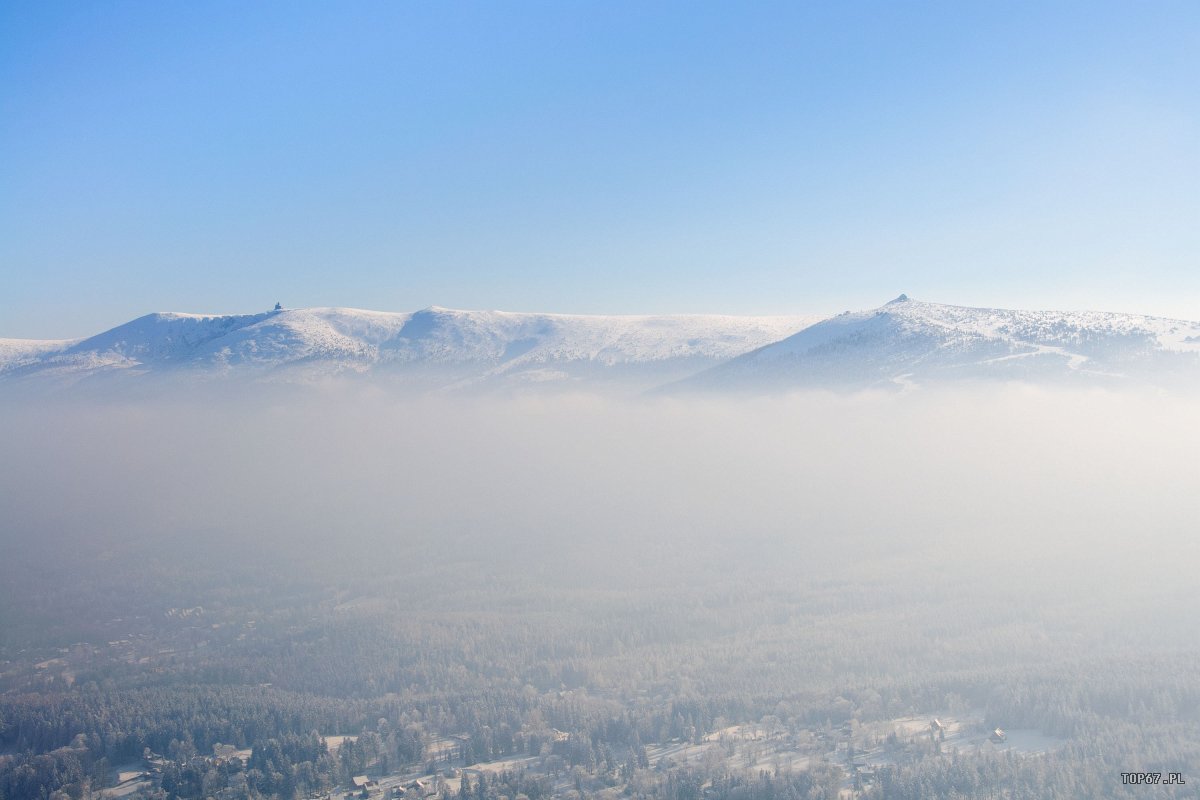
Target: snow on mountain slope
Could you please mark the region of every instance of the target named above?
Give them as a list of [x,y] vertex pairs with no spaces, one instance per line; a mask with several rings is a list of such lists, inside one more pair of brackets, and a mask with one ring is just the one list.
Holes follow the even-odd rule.
[[43,340],[9,339],[0,338],[0,376],[8,369],[13,369],[34,363],[51,355],[62,351],[74,344],[78,340]]
[[118,359],[132,365],[190,361],[195,352],[206,344],[273,316],[278,312],[268,312],[263,314],[226,316],[172,313],[156,313],[147,315],[80,342],[68,350],[68,355],[111,354],[115,364]]
[[105,375],[276,376],[294,380],[345,372],[376,372],[399,380],[419,377],[427,385],[471,385],[480,383],[630,378],[648,385],[678,379],[795,332],[819,317],[651,316],[594,316],[453,310],[435,307],[411,313],[381,312],[342,308],[282,310],[253,315],[221,316],[163,313],[148,315],[82,341],[67,343],[40,356],[35,348],[14,344],[0,351],[0,374],[31,379],[42,373],[81,379]]
[[776,343],[758,349],[704,372],[685,384],[697,388],[785,388],[790,386],[899,384],[904,385],[949,379],[1064,380],[1193,380],[1200,374],[1200,323],[1110,312],[1022,311],[965,307],[915,301],[903,295],[878,309],[831,317]]
[[281,312],[197,349],[195,359],[230,364],[280,365],[305,361],[327,361],[356,368],[398,368],[408,365],[474,365],[504,372],[530,366],[583,362],[600,367],[694,359],[717,363],[802,328],[819,318],[795,317],[654,316],[636,317],[539,314],[492,311],[462,311],[434,307],[411,313],[376,312],[341,308],[316,308]]
[[221,316],[173,313],[154,313],[136,319],[105,332],[86,339],[47,344],[39,351],[24,350],[28,355],[24,357],[15,356],[22,351],[20,346],[11,347],[14,357],[7,356],[6,349],[0,349],[0,373],[18,374],[45,373],[60,376],[82,375],[101,370],[132,369],[155,364],[183,363],[189,360],[197,347],[270,315]]
[[414,313],[386,349],[395,357],[405,360],[483,360],[510,368],[520,364],[586,361],[606,366],[684,359],[725,360],[816,321],[820,317],[743,317],[714,315],[676,316],[598,316],[516,313],[495,311],[469,312],[435,308]]
[[83,381],[89,385],[125,378],[181,376],[194,381],[226,376],[300,383],[339,374],[370,373],[401,387],[424,389],[504,387],[532,383],[566,386],[611,384],[644,390],[671,384],[682,388],[768,390],[802,387],[906,386],[945,380],[988,379],[1034,381],[1138,381],[1161,385],[1200,381],[1200,323],[1119,313],[1031,311],[972,308],[915,301],[902,296],[880,308],[828,318],[705,316],[597,316],[454,310],[434,307],[415,312],[381,312],[342,308],[310,308],[241,315],[150,314],[80,342],[0,340],[0,384],[32,385],[51,377],[55,386]]

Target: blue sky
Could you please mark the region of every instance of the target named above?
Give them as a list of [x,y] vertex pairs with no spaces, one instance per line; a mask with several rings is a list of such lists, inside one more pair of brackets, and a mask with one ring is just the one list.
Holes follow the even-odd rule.
[[404,310],[432,305],[574,312],[830,312],[877,305],[902,291],[922,299],[978,305],[1119,309],[1200,318],[1200,9],[1196,2],[697,3],[31,2],[0,3],[0,336],[55,337],[89,334],[152,310],[254,311],[280,301],[289,306],[338,305]]

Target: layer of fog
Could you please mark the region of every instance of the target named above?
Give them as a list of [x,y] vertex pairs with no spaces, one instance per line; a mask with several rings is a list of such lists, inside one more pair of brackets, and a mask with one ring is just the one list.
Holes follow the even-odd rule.
[[462,575],[611,587],[682,586],[703,594],[705,581],[843,581],[847,587],[910,581],[914,593],[940,586],[947,601],[967,601],[973,593],[1043,597],[1155,615],[1195,612],[1192,584],[1200,558],[1194,532],[1200,509],[1196,485],[1200,401],[1164,395],[994,387],[904,395],[800,395],[770,399],[662,399],[621,402],[582,396],[402,400],[332,391],[281,400],[242,399],[140,403],[7,405],[0,411],[2,546],[11,564],[51,582],[61,559],[136,558],[139,552],[301,575],[307,580],[386,572],[418,576],[441,561],[475,565]]

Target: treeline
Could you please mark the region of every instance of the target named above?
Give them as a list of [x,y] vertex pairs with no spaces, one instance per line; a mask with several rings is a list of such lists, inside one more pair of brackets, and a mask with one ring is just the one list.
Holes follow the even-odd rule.
[[671,772],[646,795],[647,800],[748,800],[838,800],[842,776],[841,770],[826,764],[815,764],[810,769],[794,772],[776,773],[760,772],[756,775],[722,773],[710,778],[706,787],[693,770],[681,770]]
[[[1170,763],[1158,771],[1185,771],[1200,760],[1192,750],[1167,751],[1154,731],[1172,730],[1178,742],[1200,742],[1200,683],[1186,653],[1175,656],[1111,658],[1101,661],[1068,660],[1020,671],[1001,669],[942,675],[896,675],[886,683],[764,697],[750,692],[695,696],[682,687],[672,694],[632,701],[622,693],[559,689],[547,691],[479,677],[420,686],[370,699],[332,697],[268,687],[169,684],[139,689],[106,690],[93,686],[52,693],[0,694],[0,748],[12,755],[0,759],[0,799],[19,800],[102,785],[111,765],[139,760],[146,749],[166,755],[172,765],[163,780],[177,798],[199,798],[224,789],[288,798],[345,783],[350,774],[388,772],[413,763],[434,771],[453,755],[470,763],[523,755],[554,756],[563,768],[624,777],[646,768],[645,745],[675,740],[694,741],[727,724],[771,718],[781,730],[837,730],[844,722],[888,719],[918,709],[983,707],[988,726],[1034,728],[1078,742],[1093,742],[1092,750],[1067,750],[1050,762],[1097,774],[1094,753],[1100,747],[1113,754],[1103,774],[1136,771],[1138,765]],[[958,792],[1012,782],[1060,779],[1027,762],[953,760],[938,757],[896,767],[874,791],[890,791],[885,797],[921,796],[930,781]],[[243,767],[215,766],[194,757],[211,754],[215,743],[253,749],[255,756]],[[320,734],[358,734],[333,757],[320,747]],[[434,739],[453,735],[454,749],[429,748]],[[489,688],[463,692],[460,686],[477,681]]]
[[0,756],[0,800],[46,800],[57,794],[60,800],[78,800],[93,790],[109,786],[111,769],[108,759],[96,757],[85,745],[81,736],[69,746],[42,753],[25,752],[20,754]]
[[256,744],[249,759],[245,763],[236,758],[215,762],[202,759],[189,759],[182,762],[173,761],[164,768],[160,786],[168,797],[193,798],[213,797],[218,794],[229,798],[270,797],[291,798],[343,784],[364,768],[362,760],[355,757],[354,740],[347,740],[336,756],[330,753],[324,740],[315,730],[305,735],[288,734]]
[[94,756],[115,763],[141,759],[145,749],[182,759],[198,754],[211,754],[214,745],[220,743],[246,748],[269,738],[315,730],[330,732],[358,732],[365,722],[366,704],[264,687],[233,686],[184,686],[116,691],[95,690],[52,694],[0,694],[0,749],[7,751],[45,753],[75,742]]

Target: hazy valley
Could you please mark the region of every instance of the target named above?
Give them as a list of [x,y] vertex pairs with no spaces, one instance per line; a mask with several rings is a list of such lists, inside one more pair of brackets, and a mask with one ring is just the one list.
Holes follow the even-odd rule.
[[[147,400],[4,399],[0,433],[11,456],[0,469],[6,512],[0,580],[0,783],[7,798],[103,790],[163,797],[340,796],[366,775],[366,795],[571,798],[945,797],[1023,791],[1039,797],[1187,797],[1200,755],[1200,682],[1196,678],[1197,517],[1195,399],[1141,388],[1047,387],[997,382],[905,392],[657,395],[622,400],[591,394],[391,396],[372,383],[313,384],[287,398],[245,390],[216,398],[179,393]],[[1122,771],[1181,772],[1185,786],[1124,785]]]

